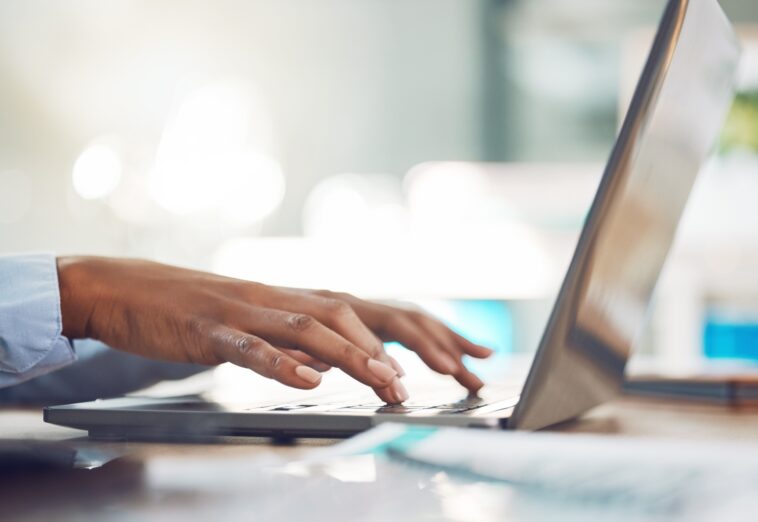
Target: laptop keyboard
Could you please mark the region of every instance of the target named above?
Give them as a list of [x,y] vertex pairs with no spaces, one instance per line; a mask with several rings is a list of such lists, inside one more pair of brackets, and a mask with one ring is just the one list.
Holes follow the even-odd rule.
[[509,387],[501,390],[488,389],[487,398],[467,397],[457,400],[441,402],[430,397],[414,397],[410,400],[400,405],[392,405],[386,404],[371,396],[367,396],[362,400],[356,400],[354,396],[334,395],[327,395],[307,402],[283,404],[273,404],[245,409],[246,411],[263,412],[282,412],[357,414],[369,414],[374,413],[420,415],[440,414],[451,415],[462,414],[466,415],[482,413],[492,413],[514,407],[519,399],[520,388]]

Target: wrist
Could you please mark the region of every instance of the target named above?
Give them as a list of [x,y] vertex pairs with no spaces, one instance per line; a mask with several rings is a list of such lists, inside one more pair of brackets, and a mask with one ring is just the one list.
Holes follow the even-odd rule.
[[94,300],[92,296],[93,285],[88,271],[89,259],[85,257],[70,256],[56,258],[61,305],[62,335],[70,339],[79,339],[93,337],[90,326]]

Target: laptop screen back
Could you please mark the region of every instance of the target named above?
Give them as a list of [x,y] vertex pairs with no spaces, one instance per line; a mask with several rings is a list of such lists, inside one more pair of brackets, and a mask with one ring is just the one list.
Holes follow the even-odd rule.
[[531,430],[570,418],[617,394],[623,379],[624,368],[635,339],[643,326],[651,296],[676,232],[677,226],[699,169],[714,145],[732,100],[739,47],[732,28],[715,0],[670,0],[655,41],[583,231],[572,262],[511,425]]

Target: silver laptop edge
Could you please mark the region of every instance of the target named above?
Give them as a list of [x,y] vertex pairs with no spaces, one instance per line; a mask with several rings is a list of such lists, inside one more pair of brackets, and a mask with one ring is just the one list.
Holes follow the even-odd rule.
[[735,33],[716,0],[671,0],[667,6],[647,61],[595,197],[518,404],[508,424],[517,429],[537,429],[574,417],[619,394],[625,365],[635,337],[641,329],[650,299],[696,176],[716,140],[732,100],[740,49]]

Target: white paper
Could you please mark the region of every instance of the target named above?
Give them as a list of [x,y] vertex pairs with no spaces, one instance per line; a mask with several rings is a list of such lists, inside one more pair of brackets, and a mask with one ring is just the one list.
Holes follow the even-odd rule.
[[[414,444],[388,445],[396,455],[445,470],[517,485],[534,495],[541,495],[571,504],[595,505],[656,514],[697,514],[697,520],[714,519],[716,513],[729,513],[732,521],[739,512],[745,512],[745,520],[755,520],[758,512],[758,449],[754,445],[711,442],[694,442],[593,435],[509,432],[501,432],[448,428],[438,430]],[[750,499],[751,509],[746,511],[746,499]]]

